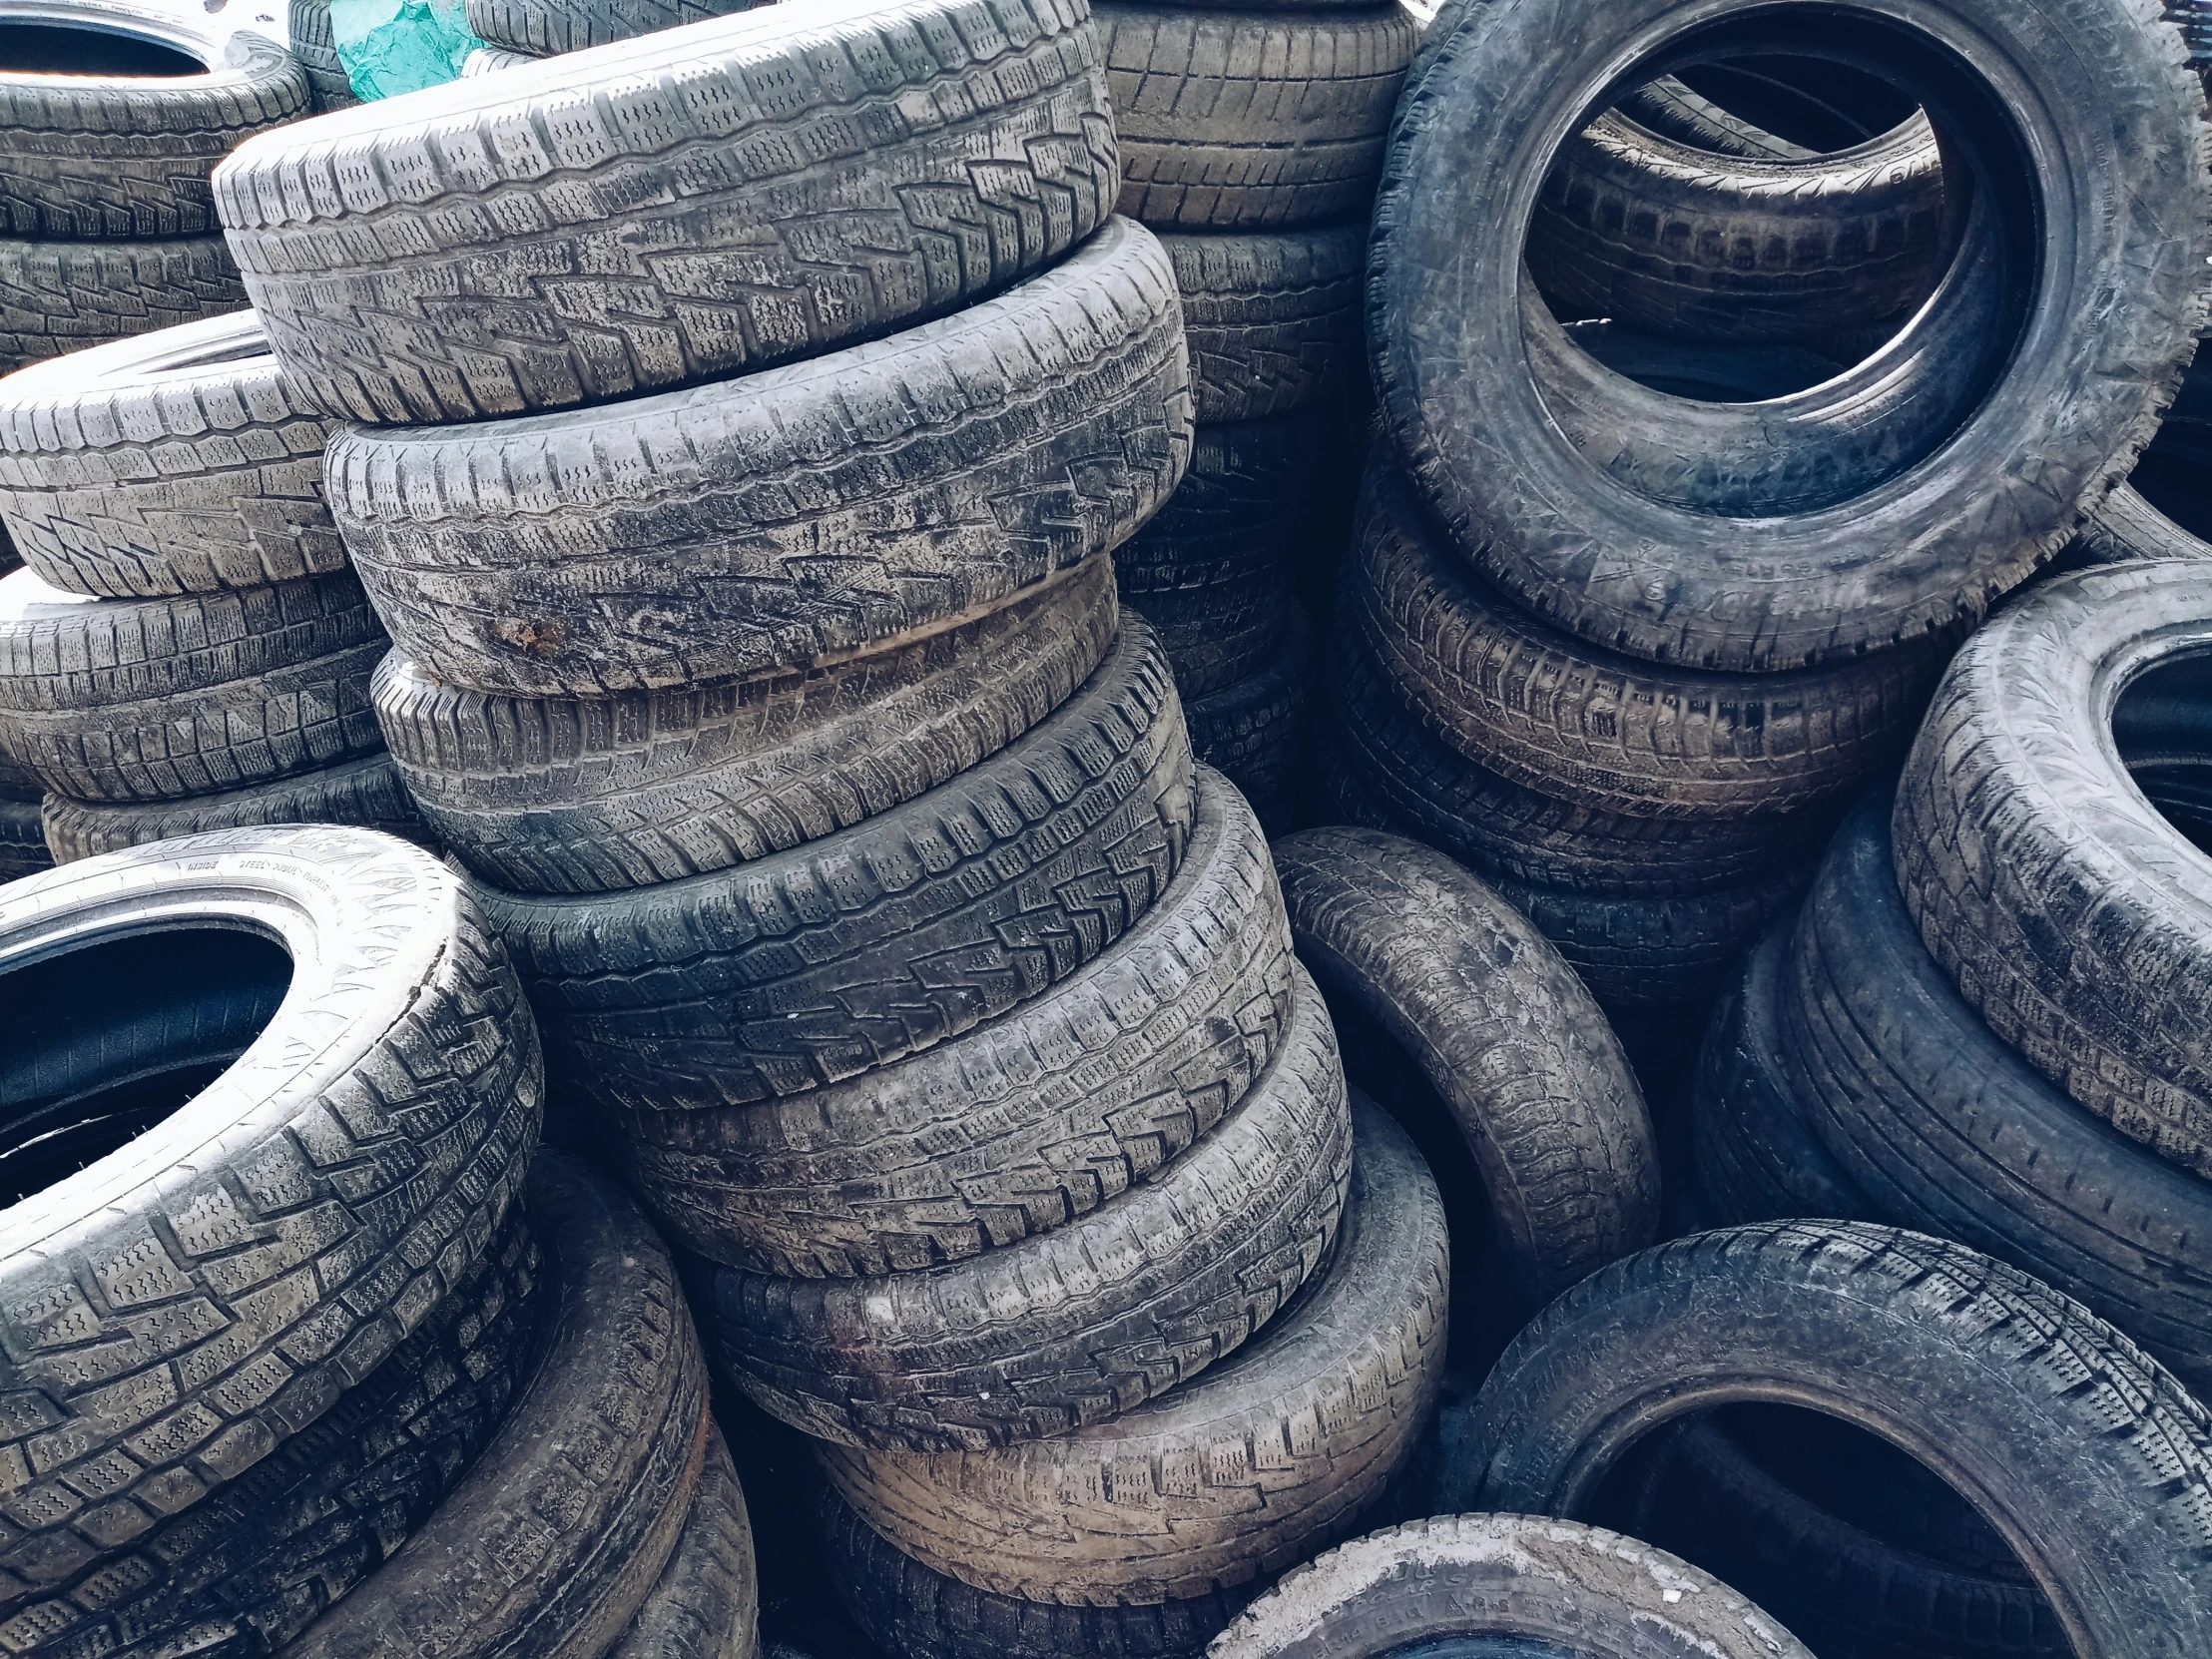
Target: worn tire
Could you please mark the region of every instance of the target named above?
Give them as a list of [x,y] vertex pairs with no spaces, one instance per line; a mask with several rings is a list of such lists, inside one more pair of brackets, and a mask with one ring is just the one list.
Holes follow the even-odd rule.
[[2132,486],[2122,482],[2090,510],[2076,536],[2061,556],[2061,562],[2073,566],[2117,563],[2170,558],[2212,559],[2212,545],[2162,512]]
[[608,1652],[605,1659],[754,1659],[759,1651],[759,1584],[751,1523],[744,1494],[721,1428],[710,1419],[707,1448],[697,1494],[669,1562],[628,1630]]
[[1366,250],[1365,226],[1348,224],[1303,231],[1236,234],[1167,234],[1161,238],[1173,265],[1182,303],[1191,361],[1195,420],[1207,424],[1262,420],[1337,399],[1364,370],[1361,295]]
[[329,0],[287,0],[287,38],[290,49],[305,75],[314,111],[325,112],[348,107],[359,102],[334,45]]
[[1141,615],[1153,630],[1173,667],[1179,691],[1191,700],[1206,697],[1259,673],[1283,647],[1295,627],[1298,609],[1287,572],[1245,577],[1211,586],[1157,589],[1137,596],[1124,595],[1128,615]]
[[1256,674],[1184,703],[1195,758],[1225,775],[1251,804],[1271,836],[1294,829],[1302,811],[1310,736],[1312,695],[1319,672],[1313,625],[1302,610],[1294,612],[1276,655]]
[[[944,0],[822,13],[776,7],[424,91],[401,105],[367,106],[248,144],[219,171],[215,187],[231,245],[279,361],[317,406],[364,421],[467,420],[638,394],[814,355],[968,305],[1055,263],[1110,215],[1119,175],[1103,71],[1081,0],[987,0],[973,19]],[[566,113],[581,99],[606,113],[579,126]],[[371,176],[409,179],[386,191]]]
[[1652,1243],[1660,1215],[1658,1154],[1650,1117],[1628,1061],[1581,982],[1532,925],[1483,883],[1436,850],[1372,830],[1318,829],[1287,837],[1274,848],[1296,948],[1324,988],[1359,1005],[1411,1057],[1451,1114],[1475,1161],[1514,1288],[1536,1306],[1604,1263]]
[[471,31],[490,45],[539,57],[591,48],[750,9],[774,0],[468,0],[464,9]]
[[922,1272],[861,1279],[788,1279],[699,1264],[690,1285],[720,1367],[764,1409],[821,1440],[919,1451],[972,1449],[1058,1435],[1133,1409],[1235,1352],[1285,1307],[1325,1260],[1336,1238],[1350,1176],[1352,1140],[1344,1077],[1327,1011],[1311,981],[1299,974],[1284,1042],[1238,1107],[1155,1178],[1053,1231]]
[[1117,219],[1064,263],[996,299],[904,332],[782,369],[605,408],[476,425],[342,431],[326,458],[330,505],[364,582],[405,653],[446,684],[528,696],[598,697],[783,669],[957,620],[1123,542],[1177,489],[1191,449],[1187,367],[1171,268],[1154,237]]
[[387,648],[380,623],[352,575],[346,571],[269,587],[139,600],[96,600],[49,589],[28,569],[0,579],[0,743],[54,794],[84,803],[148,803],[239,790],[375,753],[383,746],[368,699],[370,675]]
[[1173,1168],[1173,1161],[1235,1109],[1280,1048],[1291,1011],[1293,954],[1266,842],[1249,810],[1218,776],[1201,772],[1190,848],[1172,881],[1120,939],[1068,979],[963,1037],[877,1070],[781,1100],[688,1111],[647,1104],[619,1114],[633,1184],[680,1244],[715,1261],[788,1277],[872,1276],[930,1268],[1060,1227]]
[[[8,1356],[0,1380],[23,1406],[0,1444],[0,1463],[39,1473],[10,1496],[11,1534],[0,1565],[28,1590],[115,1543],[115,1524],[181,1509],[228,1482],[320,1416],[431,1312],[486,1247],[508,1208],[539,1126],[542,1069],[529,1007],[462,881],[415,847],[357,830],[318,827],[226,832],[77,864],[11,885],[0,902],[0,953],[18,966],[8,1005],[9,1100],[60,1102],[158,1069],[176,1049],[199,1055],[204,1025],[128,1002],[147,989],[104,963],[97,940],[130,929],[248,927],[281,944],[290,957],[289,987],[242,1033],[246,1052],[174,1114],[74,1177],[13,1205],[0,1273]],[[96,1468],[106,1501],[92,1504],[64,1482]]]
[[525,977],[565,1079],[605,1106],[653,1110],[738,1105],[805,1093],[934,1046],[1042,992],[1108,948],[1150,907],[1181,865],[1195,811],[1187,737],[1165,660],[1140,623],[1128,623],[1114,651],[1073,700],[999,754],[923,796],[839,832],[724,871],[609,895],[533,896],[486,889],[483,901]]
[[12,881],[50,867],[54,861],[44,837],[40,805],[36,799],[28,801],[0,798],[0,882]]
[[152,597],[265,585],[338,571],[347,558],[322,497],[322,452],[328,424],[297,405],[265,345],[260,322],[250,310],[161,330],[27,368],[0,381],[0,506],[22,559],[49,584],[66,591],[105,597]]
[[370,689],[378,720],[409,790],[445,844],[487,880],[517,891],[584,892],[641,886],[717,871],[845,830],[922,795],[999,752],[1068,701],[1112,646],[1120,620],[1110,562],[1097,556],[990,609],[816,669],[592,700],[519,698],[449,688],[396,651],[381,663]]
[[55,863],[65,863],[126,847],[216,830],[275,825],[333,824],[376,830],[439,850],[436,840],[417,814],[404,782],[385,754],[374,755],[232,792],[150,804],[85,805],[56,796],[46,797],[42,831]]
[[1417,24],[1402,6],[1287,10],[1271,14],[1098,0],[1093,13],[1101,29],[1123,169],[1119,211],[1152,225],[1187,231],[1281,229],[1362,214],[1376,187],[1390,113],[1417,42]]
[[817,1446],[823,1468],[845,1500],[895,1547],[934,1570],[995,1594],[1029,1601],[1098,1606],[1156,1605],[1228,1591],[1304,1558],[1344,1533],[1380,1494],[1427,1426],[1443,1375],[1449,1259],[1443,1209],[1432,1178],[1405,1133],[1373,1103],[1355,1102],[1351,1193],[1333,1259],[1265,1331],[1196,1380],[1121,1415],[1062,1436],[994,1450],[921,1453]]
[[1212,1659],[1380,1659],[1380,1655],[1464,1654],[1473,1659],[1512,1659],[1518,1655],[1698,1654],[1716,1659],[1812,1659],[1811,1654],[1772,1619],[1728,1587],[1666,1552],[1602,1529],[1521,1514],[1443,1515],[1375,1533],[1323,1555],[1248,1608],[1207,1650]]
[[0,240],[0,373],[82,348],[243,309],[249,304],[245,287],[222,236],[210,235],[166,241],[70,244]]
[[2087,1108],[2202,1178],[2212,1169],[2212,884],[2203,853],[2129,782],[2110,732],[2121,688],[2163,678],[2178,692],[2191,683],[2190,654],[2212,645],[2212,567],[2185,559],[2086,570],[2044,585],[1967,642],[1950,665],[1907,763],[1897,798],[1894,840],[1899,886],[1929,948],[1995,1033]]
[[2176,1659],[2202,1651],[2212,1634],[2212,1555],[2205,1550],[2212,1447],[2205,1408],[2125,1338],[2049,1287],[1964,1248],[1893,1228],[1808,1220],[1739,1228],[1678,1241],[1601,1270],[1550,1306],[1512,1342],[1475,1401],[1467,1457],[1446,1479],[1447,1502],[1576,1512],[1632,1444],[1673,1416],[1734,1400],[1770,1399],[1838,1416],[1912,1454],[1972,1502],[2012,1548],[2052,1605],[2077,1659]]
[[472,50],[464,60],[460,74],[463,79],[498,73],[508,69],[524,67],[538,60],[541,54],[519,52],[502,48],[485,46]]
[[[1618,74],[1630,38],[1661,74],[1683,29],[1698,24],[1697,51],[1753,48],[1762,21],[1752,0],[1715,10],[1684,0],[1508,0],[1452,9],[1429,35],[1397,120],[1376,212],[1369,296],[1372,366],[1399,456],[1455,543],[1513,597],[1567,632],[1646,660],[1761,673],[1854,657],[1970,621],[2071,536],[2080,503],[2129,471],[2172,394],[2212,297],[2212,201],[2203,86],[2186,68],[2173,26],[2115,0],[1899,0],[1884,42],[1886,76],[1957,133],[1973,167],[1984,130],[1949,115],[1997,81],[2020,89],[2006,125],[2046,159],[2035,164],[2036,225],[2067,227],[2063,277],[2049,254],[2028,267],[2002,255],[1992,278],[2020,319],[1983,332],[1967,355],[1924,365],[1919,385],[1946,397],[1982,387],[1899,466],[1884,462],[1884,445],[1919,418],[1909,404],[1861,429],[1840,417],[1827,452],[1855,478],[1807,509],[1737,518],[1662,499],[1604,470],[1623,435],[1663,442],[1670,403],[1650,392],[1632,429],[1613,425],[1580,450],[1550,417],[1528,345],[1518,258],[1540,181],[1577,110]],[[2000,250],[2028,230],[2025,208],[1983,191]],[[1934,41],[1970,29],[1978,68]],[[1911,354],[1937,307],[1930,307],[1891,347]],[[2039,458],[2028,472],[2004,464],[2023,452]]]

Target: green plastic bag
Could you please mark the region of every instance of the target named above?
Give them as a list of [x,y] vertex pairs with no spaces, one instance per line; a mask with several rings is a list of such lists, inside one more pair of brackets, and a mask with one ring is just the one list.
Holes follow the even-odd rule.
[[456,80],[469,53],[485,44],[467,25],[461,0],[330,0],[331,30],[334,48],[356,96],[366,101],[393,96]]

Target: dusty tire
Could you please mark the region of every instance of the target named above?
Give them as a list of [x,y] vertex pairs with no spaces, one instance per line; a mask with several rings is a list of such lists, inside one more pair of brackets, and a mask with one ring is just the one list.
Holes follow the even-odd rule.
[[334,46],[329,0],[287,0],[287,36],[289,47],[305,75],[313,108],[319,113],[348,107],[359,102]]
[[843,1498],[896,1548],[937,1572],[1010,1599],[1106,1607],[1185,1601],[1233,1589],[1292,1564],[1343,1535],[1380,1496],[1428,1424],[1442,1377],[1449,1267],[1444,1215],[1433,1181],[1405,1133],[1373,1103],[1355,1101],[1352,1187],[1335,1253],[1307,1289],[1260,1334],[1199,1378],[1126,1413],[1066,1435],[993,1450],[925,1454],[819,1445],[816,1455]]
[[349,572],[268,587],[140,600],[99,600],[58,592],[25,569],[0,580],[0,744],[53,793],[83,803],[148,803],[245,789],[378,752],[383,747],[368,697],[370,675],[387,648],[380,623]]
[[2212,545],[2162,512],[2132,486],[2122,483],[2090,510],[2079,531],[2060,558],[2064,563],[2075,566],[2174,558],[2212,559]]
[[[2204,95],[2170,25],[2105,0],[1904,0],[1883,40],[1887,77],[1959,134],[1970,164],[2010,179],[2021,164],[1980,154],[1982,129],[1949,113],[1984,97],[1989,76],[2024,89],[2006,124],[2053,148],[2033,182],[2046,224],[2070,227],[2063,278],[2051,255],[2028,269],[2001,256],[1995,287],[2027,322],[1985,330],[1967,356],[1924,366],[1919,385],[1946,396],[1987,385],[1916,446],[1923,459],[1892,467],[1881,447],[1915,418],[1910,408],[1825,444],[1854,482],[1775,516],[1730,517],[1671,501],[1607,474],[1603,463],[1625,428],[1594,433],[1587,454],[1550,418],[1528,343],[1518,256],[1539,183],[1582,105],[1618,75],[1626,41],[1658,49],[1644,68],[1665,73],[1670,40],[1695,20],[1701,50],[1751,50],[1761,22],[1750,0],[1712,12],[1678,0],[1509,2],[1452,10],[1430,35],[1397,122],[1375,221],[1369,328],[1376,380],[1399,457],[1457,545],[1515,598],[1566,631],[1637,657],[1735,671],[1767,671],[1845,659],[1971,620],[2072,535],[2078,502],[2126,473],[2153,432],[2206,315],[2212,173],[2166,160],[2205,154]],[[1999,251],[2029,230],[2016,201],[1985,192]],[[1669,401],[1650,393],[1632,435],[1664,440]],[[1983,72],[1933,41],[1969,27]],[[2114,165],[2057,167],[2093,134]],[[1909,355],[1934,319],[1932,306],[1890,348]],[[2031,478],[2001,463],[2023,452],[2043,458]]]
[[1280,1048],[1291,1009],[1293,958],[1281,900],[1259,825],[1218,775],[1201,774],[1190,847],[1173,880],[1121,938],[1073,976],[962,1038],[873,1071],[784,1099],[702,1111],[647,1105],[620,1114],[632,1182],[680,1244],[720,1263],[791,1277],[876,1276],[937,1266],[1059,1227],[1171,1169],[1173,1161],[1235,1109]]
[[301,1659],[354,1659],[438,1642],[472,1653],[604,1654],[628,1630],[671,1560],[701,1485],[711,1429],[703,1358],[667,1252],[634,1207],[611,1184],[555,1154],[539,1152],[527,1191],[528,1213],[548,1261],[550,1284],[538,1366],[488,1446],[427,1522],[369,1578],[289,1645]]
[[70,244],[0,240],[0,373],[83,348],[243,309],[248,305],[246,289],[222,236],[208,235],[171,241]]
[[378,720],[408,788],[444,843],[487,880],[512,890],[578,892],[641,886],[720,870],[830,834],[912,800],[998,753],[1067,702],[1109,651],[1120,624],[1110,561],[1098,556],[976,616],[810,670],[592,700],[507,697],[447,687],[396,651],[380,664],[370,690]]
[[689,1283],[723,1372],[766,1410],[819,1439],[916,1452],[973,1449],[1059,1435],[1132,1409],[1235,1352],[1286,1306],[1330,1254],[1351,1173],[1352,1135],[1341,1062],[1321,996],[1301,974],[1283,1044],[1236,1109],[1153,1180],[1050,1232],[927,1271],[865,1279],[786,1279],[700,1264]]
[[1514,1287],[1537,1305],[1601,1265],[1653,1242],[1660,1212],[1658,1155],[1649,1114],[1628,1061],[1581,982],[1529,922],[1468,872],[1429,847],[1371,830],[1323,828],[1287,837],[1274,848],[1297,950],[1324,988],[1354,1000],[1410,1056],[1449,1110],[1476,1163]]
[[1188,741],[1165,660],[1140,624],[1131,623],[1092,680],[1054,715],[991,759],[916,799],[837,833],[724,871],[607,895],[533,896],[486,889],[483,901],[528,984],[565,1078],[606,1106],[647,1110],[738,1105],[802,1093],[873,1069],[956,1036],[1067,978],[1120,937],[1168,885],[1184,856],[1195,809]]
[[1339,397],[1364,370],[1361,292],[1366,251],[1365,226],[1349,224],[1308,231],[1238,234],[1166,234],[1162,238],[1175,270],[1190,350],[1195,420],[1207,424],[1264,419]]
[[151,804],[88,805],[47,796],[43,818],[44,837],[55,862],[61,863],[179,836],[260,826],[323,824],[353,826],[387,832],[438,851],[434,838],[417,814],[404,783],[387,756],[378,754],[236,791]]
[[759,1585],[750,1515],[722,1430],[710,1419],[707,1448],[697,1493],[669,1562],[626,1633],[607,1653],[606,1659],[754,1659],[759,1650]]
[[1002,296],[935,322],[778,370],[603,408],[474,425],[344,431],[329,445],[329,503],[365,584],[407,655],[447,684],[527,696],[595,697],[783,669],[957,620],[1117,545],[1148,519],[1182,479],[1191,443],[1185,350],[1171,268],[1154,237],[1117,219],[1067,260]]
[[1643,1543],[1578,1523],[1511,1514],[1440,1516],[1378,1532],[1325,1554],[1252,1605],[1208,1650],[1213,1659],[1364,1659],[1428,1652],[1500,1659],[1527,1652],[1583,1659],[1612,1655],[1694,1653],[1714,1659],[1813,1659],[1808,1650],[1746,1599],[1687,1563]]
[[472,32],[492,46],[538,57],[585,49],[748,10],[771,0],[469,0],[464,9]]
[[1391,110],[1417,42],[1417,24],[1402,6],[1285,10],[1272,14],[1099,0],[1093,13],[1100,27],[1122,161],[1119,211],[1157,227],[1188,231],[1284,229],[1362,214],[1376,187]]
[[2212,1010],[2212,883],[2203,854],[2128,779],[2110,731],[2123,686],[2141,696],[2157,684],[2187,696],[2194,654],[2212,646],[2212,567],[2190,559],[2086,570],[2044,585],[1971,639],[1952,662],[1906,765],[1894,815],[1898,884],[1928,946],[1995,1033],[2088,1109],[2201,1177],[2212,1176],[2212,1055],[2203,1039]]
[[53,587],[101,597],[150,597],[266,585],[338,571],[347,559],[322,497],[322,453],[327,423],[295,404],[250,310],[142,335],[20,371],[0,382],[0,508],[23,560]]
[[[38,1448],[40,1479],[18,1493],[17,1535],[0,1563],[26,1584],[107,1541],[107,1505],[90,1507],[62,1481],[91,1465],[117,1472],[108,1500],[171,1513],[227,1482],[315,1419],[425,1318],[487,1246],[517,1189],[541,1111],[541,1064],[529,1008],[462,882],[417,848],[360,830],[316,827],[237,831],[89,861],[11,885],[0,903],[0,954],[42,965],[13,970],[6,1098],[62,1104],[188,1058],[226,1068],[184,1107],[70,1180],[14,1205],[6,1260],[7,1388],[40,1405],[0,1442],[0,1460]],[[291,974],[213,1055],[199,1015],[173,1027],[153,1000],[126,1019],[126,997],[153,997],[144,975],[110,966],[118,947],[98,942],[122,929],[208,928],[228,922],[281,941]],[[138,1348],[149,1306],[186,1323],[175,1343],[220,1329],[203,1382],[183,1392],[170,1369],[178,1350]],[[105,1338],[118,1364],[88,1371],[82,1344]],[[134,938],[120,948],[136,963],[159,947]]]
[[[890,9],[820,16],[778,7],[426,91],[402,105],[366,106],[246,145],[219,172],[215,187],[231,245],[280,363],[318,407],[362,421],[461,421],[622,397],[811,356],[968,305],[1055,263],[1110,215],[1119,174],[1097,42],[1080,0],[988,0],[964,35],[945,0],[906,0]],[[576,100],[611,99],[604,119],[576,125],[563,114]],[[351,183],[388,168],[412,181],[403,191]]]
[[1220,771],[1248,799],[1271,836],[1294,829],[1302,811],[1310,738],[1312,694],[1319,676],[1313,626],[1302,612],[1294,612],[1278,653],[1256,674],[1184,703],[1195,759]]
[[1467,1458],[1445,1480],[1449,1501],[1576,1513],[1632,1444],[1675,1415],[1736,1400],[1770,1399],[1835,1415],[1912,1454],[1969,1499],[2012,1548],[2054,1608],[2077,1659],[2175,1659],[2202,1651],[2212,1631],[2204,1516],[2212,1478],[2206,1409],[2125,1338],[2049,1287],[1970,1251],[1916,1234],[1862,1224],[1808,1221],[1739,1228],[1677,1241],[1602,1270],[1555,1302],[1513,1341],[1475,1401]]

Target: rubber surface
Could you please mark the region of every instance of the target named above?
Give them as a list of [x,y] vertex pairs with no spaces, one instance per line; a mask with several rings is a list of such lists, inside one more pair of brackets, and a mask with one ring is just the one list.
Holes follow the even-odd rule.
[[43,834],[56,862],[66,862],[173,837],[256,826],[321,824],[356,826],[396,835],[437,851],[439,844],[417,814],[408,790],[387,755],[372,755],[240,790],[173,801],[136,804],[83,804],[52,795],[45,798]]
[[0,372],[98,344],[243,309],[248,303],[247,292],[223,237],[212,234],[166,241],[72,244],[0,239]]
[[580,50],[754,8],[773,0],[467,0],[464,10],[470,30],[487,43],[536,57]]
[[743,1492],[721,1429],[710,1417],[707,1448],[696,1496],[669,1562],[626,1633],[608,1652],[607,1659],[754,1659],[759,1651],[759,1583],[750,1518]]
[[1366,247],[1364,225],[1346,224],[1304,231],[1207,234],[1171,233],[1161,237],[1175,269],[1191,355],[1195,418],[1204,424],[1262,419],[1340,397],[1364,370],[1361,295]]

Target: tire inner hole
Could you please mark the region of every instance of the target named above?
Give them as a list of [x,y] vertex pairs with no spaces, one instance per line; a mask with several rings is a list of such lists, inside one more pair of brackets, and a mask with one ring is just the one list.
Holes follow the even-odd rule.
[[2140,675],[2123,690],[2113,709],[2113,735],[2122,762],[2152,805],[2198,849],[2212,855],[2212,652],[2178,655]]
[[148,37],[78,25],[23,20],[0,23],[0,72],[173,78],[207,74],[207,65],[183,51]]
[[266,936],[229,927],[201,926],[107,939],[0,974],[0,1205],[11,1205],[48,1188],[153,1129],[201,1093],[237,1060],[275,1017],[291,980],[291,961],[284,948]]

